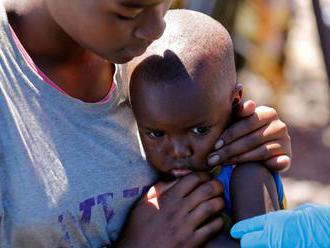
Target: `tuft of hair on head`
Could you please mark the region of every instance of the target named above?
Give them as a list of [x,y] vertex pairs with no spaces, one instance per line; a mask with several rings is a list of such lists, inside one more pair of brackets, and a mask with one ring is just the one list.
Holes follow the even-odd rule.
[[[203,68],[209,66],[217,66],[218,77],[235,85],[236,81],[236,72],[235,67],[233,46],[231,38],[226,29],[216,20],[202,13],[190,10],[179,9],[177,10],[169,10],[165,16],[166,28],[164,33],[161,38],[155,41],[151,44],[143,55],[132,60],[128,66],[129,78],[134,70],[138,66],[143,63],[148,62],[153,69],[144,70],[138,70],[150,79],[151,75],[146,74],[153,74],[154,78],[159,79],[163,73],[165,78],[169,78],[169,72],[173,71],[172,75],[183,73],[183,69],[177,69],[180,71],[171,70],[169,66],[164,66],[169,70],[161,70],[161,62],[160,58],[163,58],[163,63],[172,64],[169,59],[180,61],[184,67],[186,73],[192,78],[202,77],[204,72]],[[152,62],[158,62],[158,66],[152,66]],[[174,55],[177,58],[173,59]],[[149,67],[143,66],[147,69]]]

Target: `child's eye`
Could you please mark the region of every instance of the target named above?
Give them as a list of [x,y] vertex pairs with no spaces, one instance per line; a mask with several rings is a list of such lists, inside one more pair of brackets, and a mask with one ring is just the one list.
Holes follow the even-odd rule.
[[163,136],[166,134],[162,131],[154,130],[156,131],[151,131],[147,132],[147,135],[151,138],[155,139],[163,137]]
[[205,127],[198,127],[192,128],[192,132],[197,135],[205,135],[210,131],[211,127],[207,126]]

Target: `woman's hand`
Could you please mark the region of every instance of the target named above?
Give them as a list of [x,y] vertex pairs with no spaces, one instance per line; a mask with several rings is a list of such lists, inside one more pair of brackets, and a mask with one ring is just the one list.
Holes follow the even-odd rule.
[[213,180],[205,173],[192,173],[172,183],[160,183],[154,186],[149,192],[146,197],[139,201],[132,211],[126,224],[120,236],[116,247],[134,248],[145,247],[161,248],[184,247],[198,247],[209,239],[223,227],[223,220],[219,217],[214,217],[224,206],[223,200],[220,196],[224,190],[218,181]]
[[287,125],[279,119],[278,115],[275,109],[263,106],[257,107],[254,102],[250,100],[242,104],[236,115],[237,119],[229,128],[225,130],[218,141],[215,146],[216,151],[210,154],[208,162],[210,166],[214,166],[224,163],[232,163],[236,164],[240,163],[256,161],[262,161],[270,169],[274,171],[281,171],[289,168],[291,161],[291,143]]

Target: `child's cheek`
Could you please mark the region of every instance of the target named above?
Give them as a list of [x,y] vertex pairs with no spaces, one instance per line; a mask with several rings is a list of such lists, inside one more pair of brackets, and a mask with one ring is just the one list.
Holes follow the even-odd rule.
[[147,149],[145,149],[147,159],[156,169],[161,170],[166,164],[166,155],[164,151],[164,149],[162,149],[161,145],[153,144],[151,144],[147,146]]

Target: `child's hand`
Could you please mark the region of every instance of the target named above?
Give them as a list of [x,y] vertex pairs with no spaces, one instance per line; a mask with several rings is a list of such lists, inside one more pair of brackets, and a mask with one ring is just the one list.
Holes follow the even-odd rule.
[[[143,247],[163,248],[182,247],[198,247],[205,242],[222,228],[223,224],[223,220],[219,217],[214,217],[224,206],[223,200],[220,196],[224,190],[218,181],[213,180],[205,173],[192,173],[179,179],[167,190],[168,184],[164,183],[155,185],[153,192],[137,203],[136,207],[132,211],[123,231],[120,236],[117,247],[123,247],[128,248],[132,247],[136,248]],[[157,194],[158,207],[150,203],[150,199]]]
[[288,133],[287,125],[280,120],[275,109],[262,106],[256,107],[254,101],[246,101],[241,107],[236,114],[238,120],[234,123],[223,133],[215,146],[216,151],[209,156],[209,165],[213,166],[228,162],[231,163],[241,163],[255,161],[262,161],[270,169],[274,171],[284,170],[289,168],[291,161],[291,144],[290,137]]

